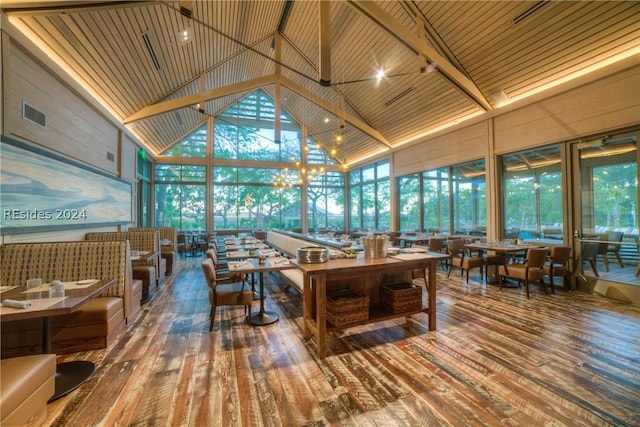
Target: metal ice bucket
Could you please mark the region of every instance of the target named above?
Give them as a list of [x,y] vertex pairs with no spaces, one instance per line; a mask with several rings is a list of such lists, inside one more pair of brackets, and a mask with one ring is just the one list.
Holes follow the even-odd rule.
[[379,236],[367,237],[362,237],[362,243],[364,251],[364,255],[365,259],[385,258],[387,255],[387,250],[389,239],[389,237],[385,235],[377,235]]

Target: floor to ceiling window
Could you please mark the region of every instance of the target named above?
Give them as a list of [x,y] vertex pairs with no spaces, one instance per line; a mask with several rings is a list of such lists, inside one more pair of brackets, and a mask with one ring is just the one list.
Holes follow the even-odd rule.
[[573,145],[574,155],[580,165],[577,178],[580,198],[579,215],[579,234],[586,240],[606,241],[611,243],[598,244],[591,268],[582,269],[586,275],[603,277],[608,280],[639,284],[638,249],[638,168],[637,133],[631,133],[594,138]]
[[401,231],[422,231],[436,233],[445,233],[486,235],[486,192],[485,163],[483,159],[399,177],[397,181],[398,185],[399,226]]
[[483,159],[478,161],[465,163],[452,166],[451,171],[451,189],[453,230],[454,234],[468,234],[472,235],[485,236],[487,232],[486,180],[485,175],[485,163]]
[[409,231],[419,231],[421,228],[421,220],[422,205],[420,189],[420,174],[413,174],[398,178],[399,210],[399,230],[404,232]]
[[351,208],[350,213],[350,224],[352,229],[379,230],[381,231],[390,229],[390,211],[391,207],[390,190],[390,177],[389,160],[387,159],[353,170],[349,173],[350,195]]
[[146,153],[143,149],[139,149],[136,167],[137,169],[137,204],[137,216],[136,221],[138,226],[147,227],[151,225],[150,193],[151,191],[151,163],[147,158]]
[[179,230],[206,230],[205,204],[206,196],[206,167],[199,165],[155,164],[155,187],[156,215],[155,222],[157,226],[170,226],[175,227]]
[[561,155],[560,144],[502,155],[504,227],[504,237],[529,239],[556,236],[562,238],[564,225],[563,214],[563,205],[561,161]]
[[[256,90],[216,115],[213,121],[214,135],[207,135],[207,126],[203,125],[162,153],[164,157],[156,169],[156,225],[174,225],[180,229],[204,229],[208,226],[222,230],[237,230],[279,228],[300,230],[306,227],[344,227],[344,173],[335,160],[324,151],[319,143],[305,133],[304,129],[284,111],[279,114],[280,132],[276,130],[274,102],[264,90]],[[205,206],[207,198],[202,186],[206,187],[208,171],[211,175],[211,206]],[[208,159],[206,155],[209,140],[212,145],[211,149],[212,157]],[[209,210],[214,224],[204,224]],[[302,222],[302,212],[308,213],[308,224]],[[304,194],[308,196],[306,206],[301,202]],[[180,165],[180,158],[185,158],[185,164]]]

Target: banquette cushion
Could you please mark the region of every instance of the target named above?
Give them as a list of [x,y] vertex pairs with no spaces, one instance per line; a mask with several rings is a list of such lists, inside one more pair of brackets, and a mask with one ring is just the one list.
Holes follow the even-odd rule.
[[13,426],[40,425],[46,415],[46,406],[48,401],[55,393],[56,358],[54,354],[42,354],[4,359],[0,360],[0,426]]

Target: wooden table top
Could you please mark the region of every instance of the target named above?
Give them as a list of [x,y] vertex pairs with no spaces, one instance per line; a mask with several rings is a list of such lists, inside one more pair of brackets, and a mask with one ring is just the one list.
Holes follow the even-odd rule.
[[[69,314],[75,311],[85,302],[99,295],[105,290],[116,283],[116,279],[101,279],[90,285],[82,286],[65,286],[65,298],[48,299],[48,291],[44,291],[40,292],[41,298],[35,298],[37,292],[26,292],[26,287],[22,286],[17,286],[0,293],[0,300],[9,299],[23,301],[28,301],[32,303],[32,307],[27,309],[16,308],[0,306],[0,321],[4,322],[9,321],[44,317],[48,316]],[[45,288],[46,284],[41,287]]]
[[419,269],[443,259],[449,258],[449,255],[432,252],[419,253],[402,254],[380,258],[365,259],[364,255],[360,254],[355,258],[333,259],[323,263],[301,263],[296,260],[291,260],[295,265],[305,273],[310,273],[325,272],[333,274],[338,274],[350,272],[373,271],[378,270],[382,271],[389,268]]

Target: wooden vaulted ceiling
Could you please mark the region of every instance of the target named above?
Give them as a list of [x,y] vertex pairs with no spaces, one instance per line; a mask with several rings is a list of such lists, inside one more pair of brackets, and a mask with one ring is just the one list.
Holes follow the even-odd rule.
[[[87,2],[53,1],[30,3],[6,0],[1,4],[11,23],[56,56],[156,155],[253,90],[260,88],[281,101],[281,106],[329,149],[332,138],[342,125],[345,142],[338,147],[338,160],[351,162],[398,147],[436,129],[497,108],[502,95],[515,100],[554,81],[635,50],[640,46],[640,1],[561,1],[457,2],[429,1],[355,1],[327,2],[294,0],[248,1],[191,1]],[[388,75],[379,80],[374,75],[383,66]],[[182,31],[189,31],[192,39],[182,42]]]

